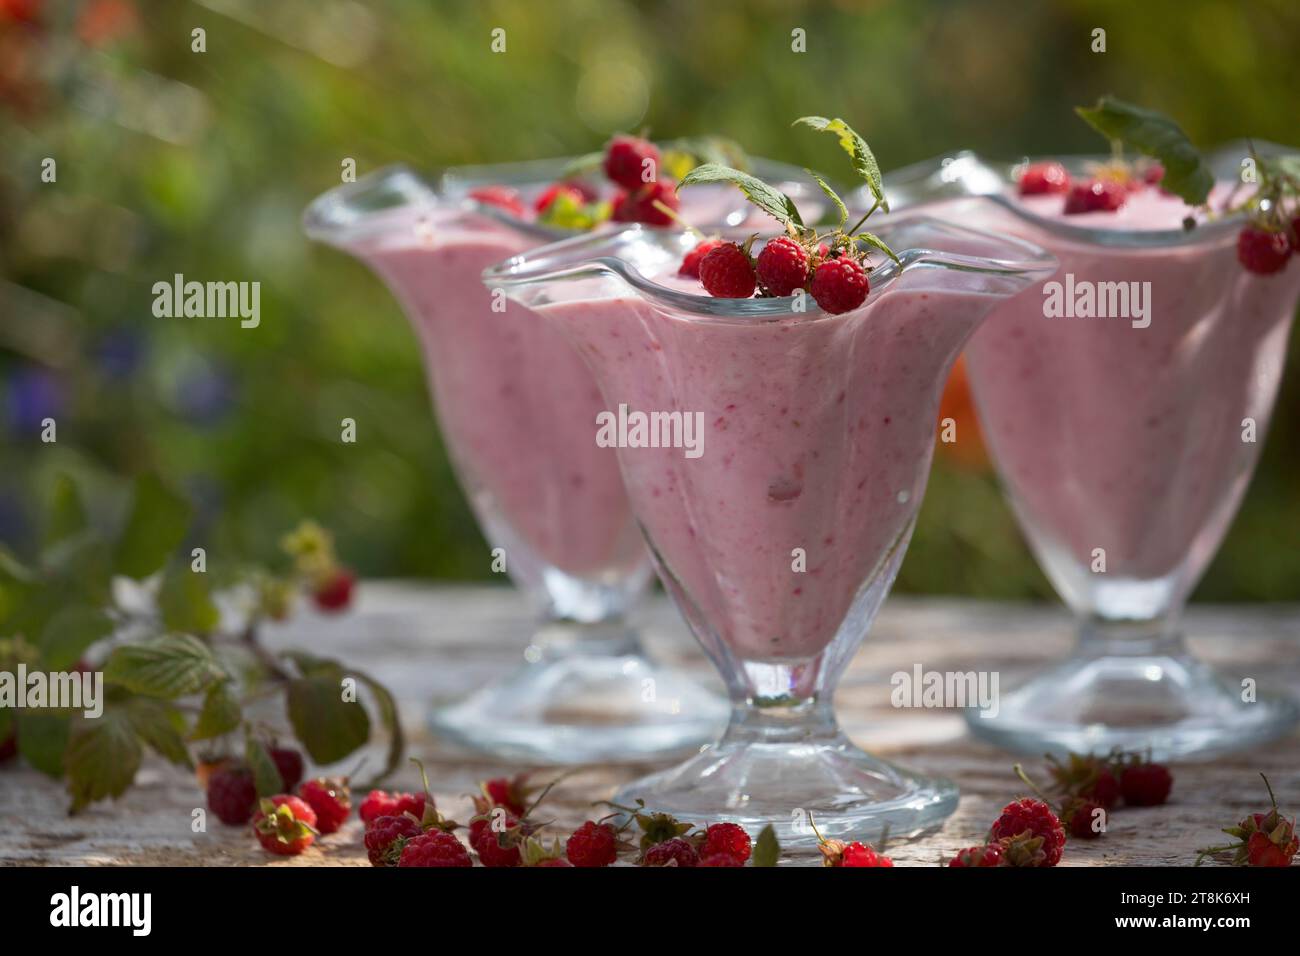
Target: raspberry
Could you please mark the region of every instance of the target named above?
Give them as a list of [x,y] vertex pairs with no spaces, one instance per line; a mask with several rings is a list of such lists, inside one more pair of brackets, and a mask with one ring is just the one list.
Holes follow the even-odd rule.
[[1002,865],[1003,847],[995,842],[984,846],[967,848],[958,852],[948,863],[949,867],[971,868],[986,867],[997,867]]
[[335,779],[320,777],[303,783],[299,790],[299,795],[310,805],[317,816],[318,822],[317,827],[321,834],[335,833],[347,818],[351,808],[350,792],[346,779]]
[[1118,802],[1120,795],[1120,786],[1107,760],[1099,757],[1069,753],[1067,762],[1063,763],[1055,757],[1049,756],[1050,771],[1058,790],[1067,797],[1078,797],[1093,801],[1108,809]]
[[1064,211],[1066,215],[1078,214],[1096,211],[1115,211],[1122,207],[1127,197],[1127,192],[1121,184],[1112,180],[1092,179],[1072,186],[1065,202]]
[[1055,866],[1060,860],[1066,840],[1065,832],[1059,820],[1048,805],[1042,801],[1030,798],[1024,798],[1006,805],[990,831],[990,842],[1016,838],[1027,832],[1031,838],[1041,838],[1043,842],[1041,848],[1043,855],[1041,866]]
[[650,184],[635,192],[618,194],[614,201],[611,213],[611,220],[618,222],[638,222],[655,226],[667,226],[673,224],[673,218],[655,205],[656,202],[676,212],[680,207],[680,200],[676,193],[673,181],[665,179]]
[[1119,780],[1125,803],[1132,806],[1153,806],[1165,803],[1172,787],[1173,779],[1167,768],[1158,764],[1144,762],[1125,767]]
[[364,824],[368,825],[382,816],[399,816],[404,812],[409,813],[417,819],[422,819],[425,805],[425,796],[421,794],[414,794],[407,792],[399,792],[389,793],[373,789],[363,801],[359,809],[359,815]]
[[526,209],[520,200],[516,191],[504,186],[494,185],[475,189],[470,191],[469,196],[479,202],[495,206],[504,210],[517,217],[522,218],[526,216]]
[[1239,234],[1237,244],[1237,259],[1250,272],[1261,275],[1273,274],[1284,268],[1292,251],[1290,243],[1284,232],[1275,232],[1257,228],[1253,226],[1245,226]]
[[757,257],[756,270],[758,281],[768,294],[779,297],[789,296],[798,288],[806,289],[808,284],[809,258],[807,250],[790,236],[780,236],[767,243]]
[[1143,172],[1143,182],[1149,185],[1156,185],[1163,181],[1165,174],[1165,169],[1162,164],[1155,162],[1147,166]]
[[1300,251],[1300,215],[1292,220],[1290,230],[1290,244],[1293,252]]
[[503,831],[494,830],[489,817],[480,817],[470,822],[470,845],[478,854],[481,863],[486,867],[494,868],[515,867],[520,866],[522,860],[518,837],[522,835],[519,819],[507,811],[505,817]]
[[558,198],[562,195],[566,195],[572,198],[579,205],[585,204],[595,199],[596,195],[593,190],[581,183],[574,181],[556,182],[546,188],[537,198],[534,203],[534,209],[540,216]]
[[700,263],[709,252],[723,244],[721,239],[714,239],[707,239],[699,243],[685,255],[677,274],[684,277],[700,278]]
[[669,866],[686,867],[696,867],[699,862],[699,855],[689,842],[678,836],[648,848],[642,855],[641,865],[649,867],[665,867]]
[[[893,864],[891,859],[881,854],[877,854],[871,847],[856,841],[843,846],[840,852],[839,861],[829,865],[841,867],[870,868],[888,867],[892,868]],[[840,841],[827,841],[832,844]]]
[[1061,819],[1068,828],[1070,835],[1080,839],[1094,839],[1100,837],[1105,830],[1094,829],[1094,820],[1098,819],[1097,812],[1101,812],[1100,821],[1104,828],[1106,822],[1105,809],[1099,802],[1082,798],[1071,798],[1064,807]]
[[1061,163],[1053,161],[1030,164],[1021,174],[1018,185],[1020,195],[1050,194],[1067,192],[1071,185],[1069,173]]
[[604,162],[604,172],[610,180],[630,191],[635,191],[657,179],[661,153],[652,143],[640,138],[621,135],[613,138],[607,146]]
[[722,854],[728,855],[736,859],[740,865],[744,863],[750,858],[752,847],[751,839],[743,828],[733,823],[720,823],[711,825],[706,830],[703,843],[698,850],[701,858]]
[[707,868],[711,867],[715,868],[726,867],[743,867],[744,863],[735,857],[729,854],[720,852],[709,855],[701,856],[697,866]]
[[511,778],[495,778],[481,783],[480,789],[491,805],[503,807],[518,818],[525,814],[532,789],[527,786],[528,774],[524,773]]
[[699,269],[701,282],[712,297],[747,298],[755,293],[756,279],[753,263],[742,248],[734,243],[724,243],[707,253],[700,262]]
[[396,866],[401,867],[472,867],[472,859],[464,846],[453,834],[439,830],[435,830],[413,837],[403,844]]
[[616,861],[618,849],[618,832],[612,825],[586,821],[566,841],[566,854],[568,861],[577,867],[602,867],[610,865]]
[[303,759],[299,751],[289,748],[270,748],[270,755],[280,774],[285,792],[291,791],[301,782],[303,775]]
[[1251,835],[1247,842],[1247,861],[1250,866],[1263,867],[1289,867],[1300,845],[1300,840],[1294,834],[1293,825],[1287,824],[1284,829],[1289,838],[1283,842],[1265,832],[1257,832]]
[[815,271],[810,291],[813,298],[824,311],[833,314],[839,314],[851,311],[862,305],[867,297],[870,288],[867,273],[860,264],[847,255],[822,262]]
[[254,830],[262,846],[271,853],[279,855],[298,855],[315,841],[317,817],[309,805],[297,796],[282,794],[260,802],[254,820]]
[[251,771],[241,764],[233,764],[218,768],[210,774],[207,791],[207,803],[210,810],[224,823],[230,825],[244,825],[250,820],[257,805],[257,794]]
[[564,858],[550,858],[539,863],[535,866],[544,867],[565,867],[572,868],[574,865]]
[[313,601],[319,609],[328,613],[337,613],[347,608],[351,601],[355,582],[355,577],[352,572],[344,568],[339,568],[322,584],[313,593]]
[[1014,837],[1009,837],[996,841],[1001,853],[999,866],[1019,868],[1036,868],[1048,866],[1048,855],[1044,848],[1046,844],[1044,837],[1034,835],[1027,830]]
[[1266,813],[1254,813],[1242,819],[1236,826],[1224,828],[1224,832],[1238,839],[1230,845],[1206,847],[1200,850],[1195,865],[1200,864],[1205,856],[1234,850],[1233,864],[1267,867],[1287,867],[1300,849],[1300,839],[1296,835],[1294,819],[1288,820],[1282,816],[1267,777],[1261,774],[1270,797],[1271,809]]
[[408,840],[421,836],[424,832],[420,824],[411,817],[403,814],[395,816],[382,816],[374,820],[367,828],[364,838],[364,842],[371,865],[376,867],[393,866]]

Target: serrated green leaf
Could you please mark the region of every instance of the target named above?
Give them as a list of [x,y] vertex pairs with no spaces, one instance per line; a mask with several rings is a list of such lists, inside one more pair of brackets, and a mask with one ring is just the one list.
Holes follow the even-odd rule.
[[245,742],[245,760],[252,772],[257,793],[260,797],[270,797],[283,791],[284,781],[266,745],[249,733]]
[[230,682],[222,681],[210,686],[205,696],[201,710],[190,736],[191,740],[206,740],[228,733],[238,727],[242,719],[242,711],[239,703],[232,692]]
[[168,630],[198,634],[208,634],[220,625],[220,612],[211,597],[208,574],[193,571],[187,562],[174,562],[169,565],[158,594],[157,601],[164,625]]
[[226,676],[208,646],[190,635],[168,635],[137,644],[118,646],[111,655],[104,668],[105,679],[140,694],[167,699],[171,699],[201,690],[210,680]]
[[137,579],[145,578],[162,568],[168,558],[182,542],[190,521],[190,505],[166,487],[156,476],[149,473],[136,481],[131,511],[115,553],[114,565],[118,573]]
[[1109,140],[1119,142],[1159,161],[1166,171],[1160,184],[1163,189],[1177,195],[1190,205],[1200,205],[1205,202],[1214,183],[1213,173],[1199,152],[1176,123],[1163,114],[1107,96],[1101,98],[1094,108],[1076,107],[1076,113]]
[[855,234],[853,238],[862,240],[872,247],[885,254],[895,262],[899,264],[900,260],[894,252],[886,243],[873,233],[863,231]]
[[767,824],[761,831],[755,843],[751,863],[754,867],[772,867],[776,865],[780,855],[780,848],[774,829],[771,824]]
[[748,174],[727,166],[711,163],[707,163],[696,167],[685,176],[678,185],[679,190],[688,186],[703,183],[727,182],[737,186],[749,201],[784,225],[803,226],[802,219],[793,201],[779,190]]
[[100,609],[82,605],[74,605],[63,608],[54,614],[42,631],[39,644],[44,665],[51,671],[64,671],[76,664],[89,646],[111,634],[114,629],[113,621]]
[[70,813],[75,813],[96,800],[121,795],[133,782],[142,758],[142,745],[127,713],[119,708],[108,708],[98,719],[79,721],[69,740],[64,762],[67,776],[67,788],[72,797]]
[[161,756],[172,763],[192,769],[194,765],[181,734],[184,728],[184,719],[176,708],[162,701],[148,698],[134,698],[125,705],[132,726],[139,737]]
[[877,160],[863,138],[840,118],[831,119],[817,116],[808,116],[797,119],[793,125],[803,124],[817,131],[827,132],[836,136],[841,147],[850,157],[854,169],[866,182],[874,198],[879,204],[881,209],[888,212],[889,206],[884,196],[882,175]]
[[69,476],[61,474],[55,478],[51,494],[50,507],[44,541],[46,547],[86,530],[87,523],[85,511],[76,484]]
[[25,710],[18,713],[14,722],[17,735],[19,752],[32,767],[53,778],[59,778],[64,774],[65,754],[68,745],[71,716],[48,711]]
[[839,216],[838,229],[843,229],[847,222],[848,216],[848,210],[842,199],[824,179],[810,169],[804,170],[819,186],[836,207]]
[[343,701],[342,679],[347,676],[341,669],[317,671],[313,676],[296,679],[289,683],[286,702],[288,718],[297,736],[316,763],[327,764],[341,760],[366,743],[370,736],[369,716],[360,701]]

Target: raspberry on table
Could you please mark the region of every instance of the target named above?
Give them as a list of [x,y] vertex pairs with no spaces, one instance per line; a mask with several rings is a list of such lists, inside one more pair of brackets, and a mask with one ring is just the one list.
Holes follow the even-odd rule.
[[748,254],[736,243],[723,243],[706,254],[700,262],[700,280],[711,296],[726,298],[747,298],[753,295],[756,287],[756,276],[753,264]]
[[699,859],[698,853],[690,843],[680,837],[676,837],[657,844],[647,849],[642,856],[641,865],[649,867],[665,867],[669,866],[686,867],[694,867],[698,865]]
[[350,792],[346,780],[319,777],[305,782],[299,789],[299,796],[312,807],[318,818],[317,828],[323,834],[335,833],[347,818],[351,808]]
[[1132,806],[1153,806],[1165,803],[1172,787],[1173,781],[1172,776],[1167,768],[1159,764],[1143,762],[1126,767],[1121,773],[1120,784],[1125,803]]
[[242,825],[249,822],[257,805],[257,794],[251,770],[241,764],[233,764],[218,768],[208,777],[207,800],[209,809],[224,823],[230,825]]
[[364,838],[364,842],[371,865],[376,867],[393,866],[407,841],[424,834],[420,824],[410,816],[403,814],[394,816],[382,816],[374,820],[367,829]]
[[728,822],[709,825],[706,829],[703,842],[698,851],[701,858],[722,854],[730,855],[743,865],[750,857],[752,850],[752,842],[747,832],[737,824]]
[[833,314],[841,314],[860,307],[868,296],[870,285],[866,270],[850,256],[843,255],[837,258],[828,259],[818,266],[814,274],[810,291],[813,298],[824,311]]
[[613,137],[607,147],[603,165],[606,176],[615,183],[630,191],[636,191],[657,179],[660,156],[658,149],[649,141],[636,137],[621,135]]
[[270,755],[278,770],[282,780],[284,792],[289,792],[296,788],[303,778],[304,764],[302,756],[298,751],[290,748],[272,747],[270,751]]
[[613,825],[606,823],[598,823],[589,820],[583,823],[566,841],[566,857],[575,867],[604,867],[612,864],[617,860],[618,844],[618,833]]
[[367,825],[382,816],[399,816],[403,813],[409,813],[417,819],[423,819],[425,795],[406,792],[396,792],[390,793],[378,790],[372,790],[363,801],[359,809],[359,817]]
[[347,568],[338,568],[330,577],[313,592],[313,601],[319,609],[327,613],[338,613],[347,608],[351,602],[355,583],[355,575]]
[[1248,271],[1258,275],[1269,275],[1279,272],[1285,267],[1292,252],[1292,245],[1285,232],[1271,231],[1247,225],[1239,233],[1237,243],[1237,259]]
[[983,846],[966,848],[958,852],[948,863],[949,867],[969,868],[988,867],[997,867],[1002,865],[1003,847],[995,842]]
[[521,866],[522,858],[520,847],[514,840],[516,834],[506,838],[506,845],[502,845],[502,837],[519,827],[520,823],[518,818],[506,811],[503,833],[493,828],[490,819],[486,817],[477,818],[471,822],[470,833],[470,845],[478,855],[481,863],[486,867],[493,868],[516,867]]
[[756,264],[756,272],[759,283],[769,295],[780,297],[789,296],[797,289],[807,288],[810,263],[808,252],[800,243],[788,236],[779,236],[768,242],[759,253]]
[[1030,798],[1023,798],[1006,805],[990,831],[990,842],[1014,838],[1026,833],[1035,838],[1041,838],[1043,842],[1041,848],[1043,856],[1040,866],[1055,866],[1060,860],[1066,840],[1066,835],[1061,822],[1045,802]]
[[281,794],[260,802],[253,823],[253,829],[261,845],[271,853],[279,855],[296,855],[302,853],[315,840],[317,818],[310,806],[299,797],[287,794]]
[[453,834],[439,830],[433,830],[408,840],[402,848],[396,866],[401,867],[472,867],[472,859],[464,846]]

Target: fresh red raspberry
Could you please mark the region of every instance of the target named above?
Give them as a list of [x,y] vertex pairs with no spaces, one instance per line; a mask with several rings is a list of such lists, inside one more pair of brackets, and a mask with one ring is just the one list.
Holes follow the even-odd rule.
[[1280,845],[1263,832],[1256,832],[1250,836],[1247,842],[1247,855],[1248,865],[1259,867],[1289,867],[1300,845],[1300,839],[1292,835],[1289,841]]
[[425,799],[424,795],[405,792],[397,792],[389,793],[373,789],[363,801],[359,809],[359,815],[364,824],[368,825],[382,816],[399,816],[405,812],[419,819],[423,818]]
[[472,859],[463,844],[451,833],[439,830],[432,831],[413,837],[404,843],[396,866],[401,867],[472,867]]
[[1072,184],[1069,173],[1061,163],[1053,161],[1047,161],[1029,165],[1021,174],[1018,185],[1020,195],[1050,194],[1067,192]]
[[249,822],[258,803],[256,789],[251,771],[241,764],[231,764],[219,768],[212,772],[208,778],[207,803],[210,810],[224,823],[230,825],[243,825]]
[[1132,806],[1153,806],[1165,803],[1172,787],[1173,779],[1168,769],[1159,764],[1145,762],[1126,767],[1123,771],[1120,780],[1120,784],[1125,803]]
[[262,846],[271,853],[279,855],[298,855],[315,841],[317,817],[309,805],[297,796],[282,794],[260,802],[253,822],[254,830]]
[[647,849],[642,856],[641,865],[649,867],[664,867],[668,866],[687,867],[694,867],[698,865],[699,857],[695,849],[684,839],[677,837],[655,845]]
[[350,791],[346,779],[336,779],[321,777],[304,782],[299,789],[299,794],[312,808],[318,819],[317,827],[320,833],[327,834],[336,832],[347,818],[351,808],[351,800]]
[[986,867],[997,867],[1002,865],[1003,847],[995,842],[984,846],[967,848],[958,852],[948,863],[949,867],[971,868]]
[[1057,789],[1066,797],[1075,797],[1094,801],[1108,809],[1112,808],[1120,799],[1120,786],[1108,760],[1102,757],[1070,753],[1064,762],[1053,756],[1048,757],[1051,772]]
[[521,773],[512,778],[495,778],[482,782],[479,788],[492,806],[501,806],[517,817],[521,817],[525,814],[533,789],[528,786],[529,774]]
[[1153,162],[1144,169],[1143,176],[1143,182],[1149,185],[1156,185],[1162,182],[1165,175],[1165,169],[1161,163]]
[[851,257],[843,255],[837,258],[825,260],[815,271],[810,291],[813,298],[824,311],[833,314],[841,314],[857,308],[866,300],[870,286],[866,270]]
[[313,593],[313,601],[319,609],[328,613],[337,613],[347,608],[351,602],[356,577],[346,568],[339,568],[322,584]]
[[733,298],[747,298],[753,295],[756,287],[756,277],[752,261],[742,248],[734,243],[723,243],[706,254],[699,264],[700,279],[706,290],[712,297]]
[[537,198],[534,203],[534,209],[539,214],[543,214],[551,204],[562,195],[566,195],[572,198],[579,205],[585,204],[596,199],[596,194],[588,186],[576,181],[565,181],[555,183],[547,187]]
[[536,864],[539,867],[561,867],[572,868],[574,865],[564,858],[552,858]]
[[377,867],[394,866],[406,842],[419,836],[424,832],[420,824],[410,816],[403,814],[396,816],[382,816],[374,820],[367,828],[364,838],[364,842],[371,865]]
[[518,833],[511,835],[510,831],[519,829],[519,819],[510,813],[506,812],[503,832],[493,828],[491,819],[481,818],[471,821],[470,836],[470,845],[477,853],[481,862],[485,867],[494,868],[516,867],[520,866],[522,859],[520,848],[516,839]]
[[270,749],[270,755],[278,770],[282,779],[284,792],[290,792],[302,781],[304,766],[302,756],[298,751],[290,748],[282,748],[276,747]]
[[673,218],[655,205],[656,201],[674,212],[680,209],[680,200],[675,190],[675,185],[671,180],[665,179],[654,182],[635,192],[617,194],[612,207],[611,220],[618,222],[637,222],[655,226],[667,226],[673,224]]
[[722,240],[714,238],[701,241],[685,255],[678,271],[679,276],[699,279],[700,275],[700,265],[704,257],[710,252],[723,244]]
[[615,183],[630,191],[636,191],[657,180],[661,154],[650,141],[630,136],[620,135],[614,137],[607,146],[604,162],[604,170],[607,177]]
[[1064,208],[1065,215],[1079,214],[1096,211],[1116,211],[1122,207],[1127,197],[1127,192],[1121,184],[1113,180],[1094,179],[1072,185],[1067,196]]
[[707,826],[703,843],[699,849],[699,856],[703,858],[719,854],[726,854],[732,856],[741,864],[745,863],[750,857],[752,850],[752,842],[746,831],[737,824],[726,822]]
[[1267,275],[1277,273],[1285,267],[1292,251],[1291,245],[1285,233],[1269,231],[1246,225],[1239,234],[1237,244],[1237,259],[1250,272],[1261,275]]
[[702,855],[699,861],[696,865],[703,868],[743,867],[745,864],[733,856],[722,852],[709,855]]
[[756,271],[759,283],[770,295],[780,297],[789,296],[797,289],[807,289],[810,262],[807,250],[790,236],[780,236],[768,242],[757,256]]
[[587,868],[608,866],[616,862],[618,849],[618,832],[612,825],[586,821],[566,841],[566,857],[574,866]]
[[527,212],[516,191],[504,186],[494,185],[470,190],[469,197],[484,203],[496,206],[519,218],[525,217]]
[[1060,860],[1066,840],[1066,835],[1060,821],[1045,802],[1031,798],[1023,798],[1005,806],[990,832],[990,842],[1015,838],[1027,832],[1034,838],[1041,838],[1043,842],[1041,848],[1043,855],[1042,866],[1055,866]]
[[891,859],[875,851],[870,847],[856,841],[847,845],[844,849],[840,866],[849,867],[893,868],[893,864]]
[[1073,798],[1067,803],[1063,813],[1063,822],[1068,828],[1071,836],[1081,839],[1095,839],[1101,836],[1104,831],[1093,829],[1095,815],[1100,809],[1102,825],[1106,823],[1105,808],[1098,802],[1082,798]]

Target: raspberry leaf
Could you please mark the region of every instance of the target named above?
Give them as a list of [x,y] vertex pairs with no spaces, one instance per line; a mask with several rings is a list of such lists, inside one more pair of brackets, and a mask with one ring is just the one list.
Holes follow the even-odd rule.
[[305,674],[289,682],[287,693],[287,714],[295,733],[316,763],[327,764],[343,759],[368,741],[370,734],[370,720],[365,708],[355,698],[345,699],[343,683],[345,678],[356,679],[357,674],[345,671],[338,662],[300,654],[294,657]]
[[283,788],[283,779],[265,744],[250,733],[245,738],[245,762],[249,767],[253,775],[256,792],[261,797],[267,797],[280,793]]
[[136,698],[126,703],[126,710],[132,726],[138,736],[162,757],[175,764],[193,769],[193,762],[181,734],[184,727],[184,720],[180,712],[173,706],[164,702],[148,698]]
[[208,689],[199,715],[189,738],[193,740],[202,740],[214,738],[237,728],[242,718],[241,708],[231,691],[229,682],[223,681],[212,684]]
[[168,565],[158,594],[157,603],[165,628],[172,631],[200,634],[208,634],[219,626],[221,619],[219,610],[211,598],[207,574],[194,572],[186,562],[173,562]]
[[817,131],[827,132],[837,136],[840,146],[849,154],[854,169],[866,182],[875,200],[884,211],[889,212],[889,206],[884,197],[882,175],[877,161],[864,139],[840,118],[831,119],[817,116],[807,116],[797,119],[793,125],[803,124]]
[[43,629],[40,639],[40,648],[44,664],[52,671],[63,671],[73,666],[89,646],[112,633],[114,629],[113,621],[100,609],[79,604],[72,604],[56,612]]
[[760,833],[755,843],[751,859],[752,866],[759,867],[775,867],[781,850],[772,824],[767,824]]
[[796,206],[791,198],[775,188],[752,176],[731,167],[713,163],[705,163],[690,171],[680,182],[677,190],[700,183],[726,182],[737,186],[749,201],[784,225],[802,227],[803,223]]
[[55,479],[50,501],[49,512],[44,538],[45,547],[49,547],[63,540],[80,533],[87,528],[87,520],[83,504],[75,483],[67,474],[60,474]]
[[201,690],[210,680],[226,677],[225,673],[208,646],[196,638],[186,635],[168,635],[137,644],[120,646],[113,651],[104,668],[105,680],[123,686],[136,693],[167,699],[172,699]]
[[65,756],[68,789],[72,799],[69,813],[75,813],[94,801],[120,795],[132,784],[142,758],[141,743],[127,713],[119,708],[108,708],[98,719],[80,721],[71,736]]
[[1194,206],[1204,204],[1215,179],[1208,165],[1180,127],[1170,118],[1159,112],[1140,107],[1106,95],[1093,108],[1077,107],[1075,112],[1097,131],[1112,141],[1117,141],[1159,161],[1166,171],[1160,186]]
[[830,185],[820,176],[810,169],[805,169],[806,173],[814,180],[836,207],[839,217],[837,229],[842,230],[847,223],[848,217],[848,210],[843,201]]
[[142,579],[161,569],[167,558],[181,543],[189,524],[191,512],[189,504],[165,486],[158,477],[148,474],[137,480],[130,514],[125,528],[117,544],[114,561],[117,572],[135,579]]
[[19,752],[30,765],[48,776],[57,779],[64,773],[65,754],[69,739],[71,721],[69,717],[59,713],[25,710],[15,720]]

